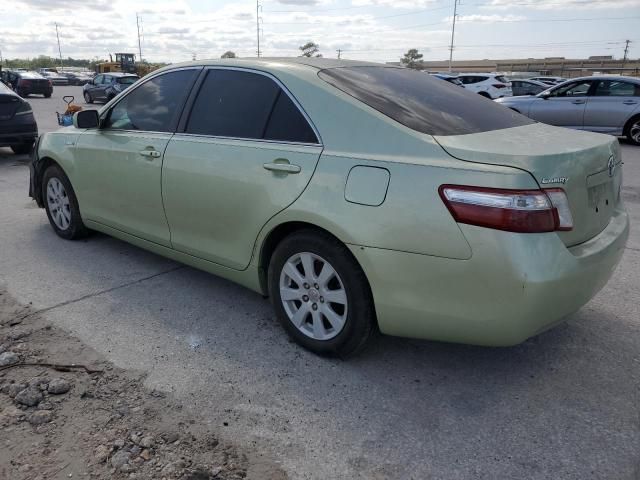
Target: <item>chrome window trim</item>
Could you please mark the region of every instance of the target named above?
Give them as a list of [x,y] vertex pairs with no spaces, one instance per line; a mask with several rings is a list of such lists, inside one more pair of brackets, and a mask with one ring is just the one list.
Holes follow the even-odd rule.
[[236,137],[218,136],[199,134],[194,134],[183,132],[177,132],[173,134],[177,137],[189,137],[216,140],[244,141],[260,143],[268,143],[278,145],[310,146],[313,147],[323,147],[323,144],[319,143],[298,142],[290,141],[273,140],[252,138]]

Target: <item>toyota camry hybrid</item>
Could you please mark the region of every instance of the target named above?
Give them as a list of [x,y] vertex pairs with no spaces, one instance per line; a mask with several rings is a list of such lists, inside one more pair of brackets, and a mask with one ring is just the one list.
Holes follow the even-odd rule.
[[608,281],[621,257],[630,227],[621,199],[622,165],[618,140],[602,134],[568,130],[541,124],[459,87],[412,70],[377,64],[323,59],[262,59],[193,62],[169,66],[145,77],[100,109],[76,113],[73,126],[42,135],[33,151],[30,194],[45,210],[52,228],[62,238],[72,240],[96,230],[236,282],[271,298],[278,320],[295,340],[312,351],[347,356],[361,349],[373,332],[409,337],[492,346],[514,345],[555,325],[589,301]]

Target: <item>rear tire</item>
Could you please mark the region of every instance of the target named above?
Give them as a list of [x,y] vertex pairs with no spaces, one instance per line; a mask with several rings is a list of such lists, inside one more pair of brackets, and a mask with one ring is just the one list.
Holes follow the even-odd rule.
[[362,350],[375,330],[375,312],[369,285],[364,273],[348,249],[338,240],[326,233],[312,230],[302,230],[287,237],[277,246],[271,258],[268,272],[270,297],[277,317],[291,338],[304,347],[318,354],[336,355],[344,358],[355,354]]
[[85,226],[82,221],[76,196],[68,178],[59,166],[51,165],[44,173],[41,187],[43,199],[47,216],[52,227],[57,235],[67,240],[73,240],[85,237],[88,233],[88,229]]
[[26,154],[30,153],[32,147],[34,142],[33,141],[29,143],[20,144],[16,145],[11,145],[11,150],[16,154]]
[[50,98],[52,95],[52,93],[45,93],[44,96],[44,98]]
[[84,95],[85,102],[89,104],[92,104],[93,102],[94,101],[89,92],[85,91],[83,95]]
[[486,98],[491,99],[493,98],[486,92],[478,92],[478,94]]
[[631,119],[630,119],[625,128],[624,133],[627,138],[633,145],[640,146],[640,116],[637,116]]

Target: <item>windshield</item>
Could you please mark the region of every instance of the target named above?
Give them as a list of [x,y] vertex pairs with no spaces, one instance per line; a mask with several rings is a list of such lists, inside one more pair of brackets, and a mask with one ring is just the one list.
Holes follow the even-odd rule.
[[411,129],[431,135],[458,135],[476,133],[520,126],[535,123],[526,117],[462,88],[410,69],[391,67],[366,66],[362,67],[343,67],[323,70],[319,72],[319,77],[328,83]]
[[130,85],[134,83],[138,80],[138,77],[131,76],[129,77],[121,77],[117,78],[117,83],[126,85]]

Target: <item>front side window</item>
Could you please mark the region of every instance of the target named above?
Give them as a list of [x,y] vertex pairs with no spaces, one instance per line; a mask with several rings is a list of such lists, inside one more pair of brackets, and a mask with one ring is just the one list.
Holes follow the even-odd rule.
[[112,108],[107,119],[105,128],[119,130],[133,130],[163,132],[173,131],[185,98],[198,70],[188,69],[164,73],[147,81],[129,93]]
[[195,101],[186,125],[186,133],[211,136],[295,142],[317,143],[316,137],[308,123],[297,107],[285,92],[270,78],[261,74],[235,70],[213,69],[208,72]]
[[552,92],[552,96],[559,97],[571,97],[586,96],[591,86],[592,81],[581,81],[562,86],[556,89]]
[[104,75],[97,75],[94,80],[94,84],[98,85],[102,83]]
[[618,96],[627,97],[640,96],[640,85],[635,85],[635,84],[623,81],[610,81],[599,81],[597,84],[594,95],[597,96]]
[[322,70],[318,75],[321,79],[394,120],[414,130],[431,135],[458,135],[483,132],[532,124],[532,120],[498,104],[487,100],[475,93],[410,69],[391,67],[363,66],[361,67],[342,67]]

